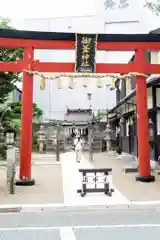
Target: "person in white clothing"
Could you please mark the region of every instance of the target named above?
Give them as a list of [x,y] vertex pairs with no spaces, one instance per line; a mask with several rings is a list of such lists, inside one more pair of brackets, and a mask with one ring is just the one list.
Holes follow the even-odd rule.
[[76,154],[76,162],[80,162],[82,156],[83,142],[83,141],[79,135],[78,135],[76,139],[74,141],[75,150]]

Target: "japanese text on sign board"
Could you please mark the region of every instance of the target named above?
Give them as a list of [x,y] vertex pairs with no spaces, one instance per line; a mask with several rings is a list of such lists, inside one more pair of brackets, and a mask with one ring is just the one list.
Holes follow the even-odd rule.
[[77,48],[76,65],[76,71],[79,72],[94,72],[95,70],[95,59],[96,41],[96,35],[92,34],[89,35],[77,34]]
[[90,43],[91,45],[91,41],[92,39],[91,38],[83,37],[81,43],[82,41],[82,67],[85,66],[83,67],[88,67],[90,66],[89,61],[90,56],[89,53],[91,48]]
[[104,175],[102,176],[84,176],[82,180],[82,183],[85,184],[91,184],[96,183],[94,184],[98,183],[96,184],[102,183],[103,184],[108,183],[108,178]]

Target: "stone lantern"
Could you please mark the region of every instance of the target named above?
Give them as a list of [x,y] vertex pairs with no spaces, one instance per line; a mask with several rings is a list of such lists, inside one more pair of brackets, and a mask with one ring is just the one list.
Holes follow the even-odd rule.
[[14,129],[10,128],[5,131],[5,141],[7,149],[6,153],[6,157],[7,165],[6,163],[7,169],[7,177],[6,175],[8,189],[10,194],[14,194],[15,190],[15,184],[16,166],[16,150],[15,145],[16,131]]
[[40,129],[38,132],[38,137],[37,141],[38,143],[38,147],[39,153],[43,153],[44,152],[44,148],[46,141],[45,130],[43,124],[42,126],[41,124]]
[[111,135],[112,129],[111,131],[110,126],[111,125],[107,124],[106,128],[104,132],[105,132],[105,138],[104,138],[106,141],[107,151],[110,151],[111,149]]

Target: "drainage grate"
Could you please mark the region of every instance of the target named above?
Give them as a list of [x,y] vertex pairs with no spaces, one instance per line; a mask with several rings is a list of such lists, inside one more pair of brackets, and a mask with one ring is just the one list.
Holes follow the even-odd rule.
[[17,208],[13,208],[15,207],[11,208],[0,208],[0,213],[14,213],[21,212],[22,208],[21,207]]

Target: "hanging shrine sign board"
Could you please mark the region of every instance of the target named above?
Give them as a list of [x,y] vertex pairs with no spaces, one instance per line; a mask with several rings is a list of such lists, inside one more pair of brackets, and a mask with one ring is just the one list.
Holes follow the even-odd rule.
[[97,40],[97,35],[95,34],[76,34],[76,57],[75,70],[76,72],[85,73],[92,73],[96,71],[96,66],[95,59]]

